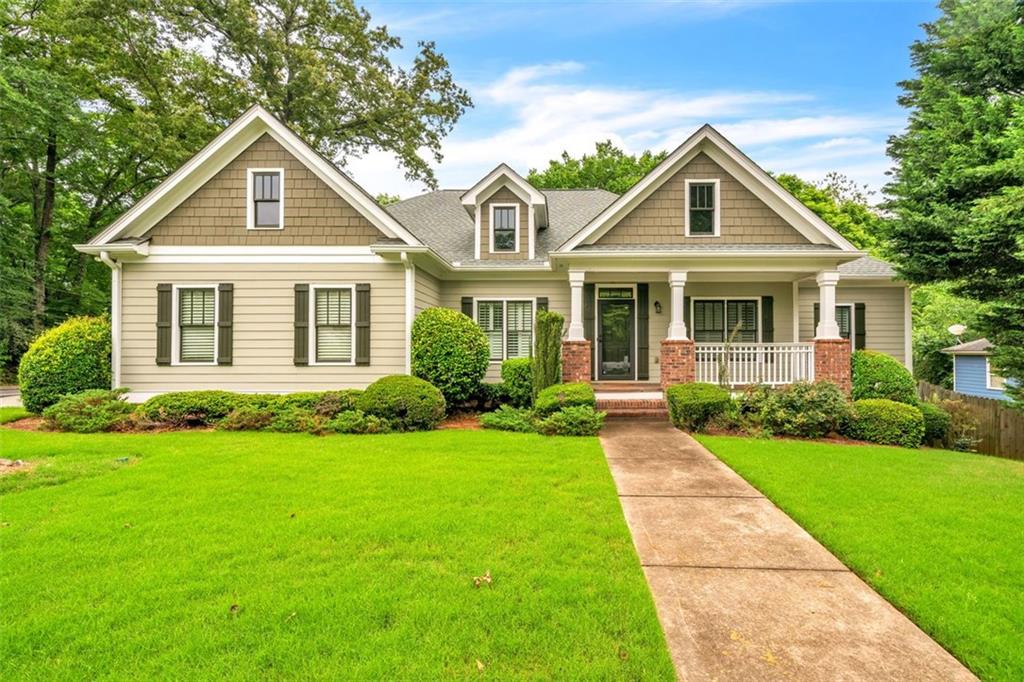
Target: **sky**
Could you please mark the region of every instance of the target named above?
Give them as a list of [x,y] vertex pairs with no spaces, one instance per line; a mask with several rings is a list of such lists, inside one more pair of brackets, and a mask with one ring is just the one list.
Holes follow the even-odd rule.
[[[434,165],[441,188],[468,188],[502,161],[524,174],[567,152],[575,156],[593,151],[595,142],[609,139],[629,152],[673,149],[704,123],[710,123],[769,172],[791,172],[817,182],[829,171],[840,171],[875,192],[871,200],[879,202],[890,163],[885,153],[886,139],[904,127],[907,114],[897,103],[899,81],[913,76],[907,47],[924,35],[920,25],[937,17],[934,1],[789,2],[765,0],[694,0],[670,3],[638,2],[375,2],[364,5],[377,25],[382,24],[405,42],[407,59],[418,40],[432,40],[447,59],[456,82],[469,91],[474,103],[443,143],[444,162]],[[379,151],[349,162],[348,171],[370,192],[412,197],[426,190],[424,184],[407,181],[391,155]]]

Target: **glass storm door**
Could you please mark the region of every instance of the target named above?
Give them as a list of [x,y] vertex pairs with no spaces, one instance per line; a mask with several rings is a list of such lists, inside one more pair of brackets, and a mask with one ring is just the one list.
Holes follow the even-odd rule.
[[634,376],[633,352],[634,342],[634,308],[635,304],[633,300],[598,300],[598,335],[599,355],[598,380],[632,380]]

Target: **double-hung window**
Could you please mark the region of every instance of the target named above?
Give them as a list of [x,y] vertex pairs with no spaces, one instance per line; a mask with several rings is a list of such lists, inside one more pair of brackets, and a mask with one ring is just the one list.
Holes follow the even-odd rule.
[[699,181],[693,181],[687,180],[685,184],[686,194],[686,236],[717,236],[719,232],[718,217],[718,189],[719,185],[717,180]]
[[529,357],[531,353],[533,334],[534,301],[530,300],[479,300],[477,304],[477,322],[487,336],[490,350],[490,360],[499,361],[506,359]]
[[314,336],[313,340],[315,363],[351,363],[353,356],[353,340],[352,289],[348,287],[315,287],[314,292]]
[[215,361],[216,315],[216,291],[214,287],[184,287],[178,289],[178,336],[179,340],[178,355],[180,363],[211,363]]
[[758,300],[694,300],[693,305],[693,339],[697,342],[724,342],[731,337],[734,342],[753,343],[758,341]]
[[517,251],[516,235],[517,229],[517,218],[518,210],[516,206],[492,206],[492,252],[512,252]]
[[279,229],[283,227],[283,189],[284,173],[283,169],[248,169],[248,196],[249,200],[248,217],[248,228],[253,229]]

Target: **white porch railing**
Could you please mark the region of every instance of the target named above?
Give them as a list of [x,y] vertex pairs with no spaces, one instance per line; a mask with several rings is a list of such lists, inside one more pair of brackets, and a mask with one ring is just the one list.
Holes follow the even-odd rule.
[[732,387],[756,384],[780,385],[803,381],[814,381],[814,346],[810,343],[733,343],[727,347],[725,343],[695,343],[696,381],[717,384],[724,383]]

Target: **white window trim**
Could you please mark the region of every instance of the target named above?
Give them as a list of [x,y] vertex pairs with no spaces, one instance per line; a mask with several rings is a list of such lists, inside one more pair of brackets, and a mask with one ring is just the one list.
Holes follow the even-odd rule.
[[[488,208],[489,214],[489,245],[491,254],[506,254],[519,253],[520,249],[520,203],[491,203]],[[515,238],[514,236],[515,248],[512,250],[495,250],[494,243],[494,216],[496,208],[515,208]]]
[[[633,359],[633,381],[637,380],[638,374],[639,336],[638,332],[639,316],[639,310],[636,283],[595,283],[594,292],[594,309],[593,350],[592,364],[594,377],[599,377],[600,375],[597,365],[600,357],[599,347],[601,343],[599,339],[600,323],[600,300],[632,300],[634,304],[634,328],[632,352]],[[600,299],[600,289],[625,289],[630,288],[632,292],[632,299]]]
[[[356,344],[357,307],[355,285],[348,283],[337,283],[335,284],[310,284],[308,322],[309,320],[308,361],[308,366],[355,366]],[[317,330],[315,312],[316,292],[322,289],[332,290],[341,289],[350,289],[350,323],[352,356],[350,361],[346,362],[336,361],[318,361],[316,352]]]
[[[720,180],[716,178],[710,178],[708,179],[685,179],[684,184],[684,234],[686,237],[701,238],[712,238],[720,236],[720,214],[721,210],[720,191]],[[690,234],[690,188],[691,184],[712,184],[714,188],[713,234]]]
[[[247,211],[246,226],[248,230],[284,230],[285,181],[285,168],[246,168],[246,191]],[[278,227],[255,226],[255,214],[253,186],[253,176],[258,173],[275,173],[280,174],[280,193]]]
[[[217,366],[219,354],[219,298],[218,283],[181,283],[183,284],[172,284],[172,366]],[[214,294],[214,345],[212,362],[181,361],[179,303],[180,297],[178,292],[182,289],[211,289]]]
[[[729,301],[756,301],[757,305],[757,311],[756,315],[757,323],[757,339],[754,343],[763,343],[763,323],[762,325],[763,296],[690,296],[690,304],[688,332],[691,340],[695,339],[696,328],[695,321],[695,303],[699,301],[721,301],[725,302],[725,307],[723,311],[726,317],[725,335],[727,338],[729,331],[727,324],[727,307]],[[699,343],[726,343],[728,340],[724,339],[720,342],[696,342]],[[752,343],[750,342],[737,342],[740,343]]]
[[992,385],[991,358],[987,356],[985,358],[986,380],[986,389],[994,391],[1005,391],[1005,378],[1003,378],[1004,386],[1000,387]]
[[507,354],[507,335],[508,331],[507,320],[507,302],[530,302],[532,315],[534,323],[531,329],[531,339],[530,343],[531,353],[535,342],[535,324],[537,308],[536,297],[518,296],[504,297],[482,296],[473,298],[473,321],[479,325],[478,316],[479,302],[502,302],[502,359],[488,359],[489,364],[500,364],[508,359]]

